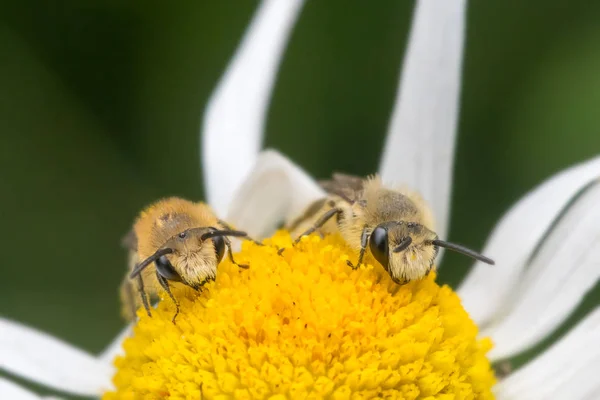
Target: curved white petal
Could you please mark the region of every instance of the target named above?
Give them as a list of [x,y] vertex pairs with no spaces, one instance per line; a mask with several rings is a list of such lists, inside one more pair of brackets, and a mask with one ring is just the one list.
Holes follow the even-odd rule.
[[478,262],[458,290],[465,307],[477,324],[482,327],[493,319],[511,297],[513,290],[519,279],[528,259],[536,246],[556,217],[574,195],[588,183],[600,175],[600,156],[567,169],[545,181],[517,202],[501,219],[493,231],[482,253],[496,260],[496,266],[491,266]]
[[543,239],[542,244],[529,265],[520,276],[518,286],[513,291],[511,298],[491,325],[482,331],[482,335],[493,337],[495,345],[489,355],[490,359],[502,359],[518,353],[534,345],[556,329],[571,313],[590,289],[594,287],[600,275],[600,180],[594,180],[563,212]]
[[0,377],[0,399],[21,400],[39,400],[42,398],[40,396],[10,381]]
[[263,0],[260,5],[237,51],[208,103],[203,122],[202,137],[202,163],[208,202],[216,211],[219,216],[224,216],[233,193],[246,176],[255,161],[261,146],[267,107],[281,57],[291,30],[300,11],[304,0]]
[[9,320],[0,318],[0,368],[10,373],[63,392],[87,396],[99,395],[105,390],[112,388],[111,382],[112,368],[95,357],[56,338],[44,333]]
[[301,213],[311,202],[324,197],[326,194],[310,176],[290,160],[275,150],[266,150],[260,154],[256,164],[246,180],[239,188],[232,199],[226,219],[237,227],[246,231],[253,237],[264,237],[271,233],[279,223]]
[[132,334],[132,325],[130,324],[122,330],[119,334],[106,348],[99,356],[99,359],[103,362],[112,365],[113,362],[116,356],[124,354],[124,351],[122,347],[122,344],[125,339]]
[[436,219],[436,233],[446,238],[452,176],[454,145],[458,115],[466,4],[465,0],[432,1],[422,0],[417,3],[411,29],[410,39],[404,61],[403,70],[392,115],[379,171],[385,181],[407,185],[420,192],[432,208]]
[[572,400],[597,399],[600,392],[600,380],[598,376],[600,369],[600,347],[597,342],[600,335],[600,309],[596,309],[566,335],[546,351],[522,368],[518,370],[494,387],[499,400],[525,399],[529,400],[546,399],[567,399]]

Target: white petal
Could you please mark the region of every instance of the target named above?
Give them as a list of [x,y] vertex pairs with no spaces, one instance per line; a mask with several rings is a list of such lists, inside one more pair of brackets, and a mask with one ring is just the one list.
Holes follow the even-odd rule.
[[312,202],[325,196],[324,192],[308,174],[290,160],[275,150],[266,150],[260,154],[259,158],[248,178],[240,187],[233,198],[226,219],[238,228],[246,231],[252,236],[260,238],[269,235],[282,221],[298,215]]
[[600,309],[596,309],[566,335],[545,352],[498,384],[495,388],[498,400],[519,399],[535,400],[540,399],[567,399],[571,400],[590,399],[597,399],[600,392],[600,380],[598,376],[600,369],[600,347],[597,342],[600,335]]
[[95,357],[58,339],[47,334],[6,319],[0,318],[0,368],[10,373],[63,392],[87,396],[100,395],[104,390],[111,389],[111,382],[112,368]]
[[281,57],[291,30],[300,11],[304,0],[263,0],[258,9],[237,51],[208,103],[204,117],[202,133],[202,161],[208,201],[220,216],[224,215],[234,191],[247,175],[256,158],[261,147],[267,108]]
[[124,354],[124,351],[122,347],[122,344],[125,339],[132,334],[132,325],[127,325],[119,334],[99,356],[100,360],[112,366],[112,364],[116,356]]
[[0,399],[21,400],[39,400],[42,398],[40,396],[12,382],[0,377]]
[[600,275],[600,197],[600,180],[595,180],[569,205],[553,225],[530,264],[520,276],[518,285],[511,296],[510,302],[506,304],[492,325],[482,331],[482,335],[491,336],[495,344],[494,348],[489,354],[490,359],[502,359],[518,353],[534,345],[560,326],[581,301],[583,297],[596,283]]
[[403,70],[379,170],[385,182],[405,184],[420,192],[432,208],[436,219],[436,231],[442,238],[446,237],[453,165],[454,146],[458,114],[466,2],[462,0],[431,1],[422,0],[417,3],[411,29],[410,39],[404,61]]
[[0,399],[19,400],[62,400],[61,398],[53,396],[41,396],[17,384],[2,377],[0,377]]
[[478,262],[462,284],[458,291],[465,307],[477,324],[481,327],[490,322],[509,300],[530,255],[555,218],[575,194],[588,183],[600,175],[600,156],[567,169],[547,180],[530,192],[512,207],[501,219],[492,233],[482,253],[496,260],[496,266],[491,266]]

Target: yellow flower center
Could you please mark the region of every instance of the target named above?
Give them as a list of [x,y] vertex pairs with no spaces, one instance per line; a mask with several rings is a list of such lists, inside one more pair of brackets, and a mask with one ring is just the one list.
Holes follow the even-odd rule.
[[[182,308],[175,325],[171,322],[175,309],[169,298],[162,300],[150,318],[140,311],[134,335],[124,342],[125,355],[116,359],[115,392],[105,393],[104,399],[299,399],[307,398],[356,399],[376,398],[401,399],[493,399],[491,388],[495,381],[491,366],[485,354],[491,347],[490,340],[477,340],[477,328],[463,308],[457,295],[447,286],[437,286],[434,272],[424,279],[401,286],[394,284],[385,271],[371,259],[355,272],[345,262],[350,257],[357,258],[340,237],[306,237],[293,249],[288,232],[279,232],[262,247],[246,242],[236,261],[249,264],[251,269],[242,270],[227,261],[221,263],[216,281],[207,285],[202,294],[183,287],[174,290]],[[276,254],[278,246],[288,247],[281,257]]]

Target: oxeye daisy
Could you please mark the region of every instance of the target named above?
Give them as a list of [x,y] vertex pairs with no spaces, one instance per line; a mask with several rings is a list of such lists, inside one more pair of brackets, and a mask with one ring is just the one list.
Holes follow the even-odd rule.
[[[483,252],[496,260],[496,267],[477,264],[456,292],[435,282],[436,275],[401,286],[394,284],[375,261],[368,257],[360,270],[352,271],[345,263],[352,253],[339,236],[310,236],[280,257],[276,248],[290,245],[290,235],[283,231],[273,233],[278,223],[298,215],[310,202],[325,195],[315,181],[289,159],[274,150],[260,152],[265,113],[285,43],[302,6],[302,1],[264,0],[207,108],[203,128],[203,169],[206,175],[208,200],[219,215],[256,236],[266,237],[264,247],[246,242],[237,256],[252,267],[242,272],[226,261],[220,265],[217,280],[200,294],[178,287],[181,314],[176,325],[171,322],[173,303],[161,300],[151,318],[141,312],[133,330],[127,329],[97,358],[47,335],[11,321],[0,320],[0,365],[5,371],[62,392],[110,399],[161,398],[378,398],[503,399],[592,398],[600,389],[595,373],[600,367],[600,353],[595,339],[600,333],[600,311],[594,310],[543,353],[518,370],[495,377],[490,363],[505,360],[538,344],[562,324],[598,279],[600,211],[596,205],[600,199],[600,159],[593,159],[554,176],[527,194],[498,222]],[[417,3],[399,89],[379,170],[385,181],[405,184],[419,191],[432,206],[440,236],[446,236],[454,142],[457,122],[465,10],[465,1],[430,2],[422,0]],[[0,377],[0,398],[35,399],[40,397]],[[236,160],[236,169],[217,168],[214,161],[224,158]],[[407,157],[395,157],[399,147]]]

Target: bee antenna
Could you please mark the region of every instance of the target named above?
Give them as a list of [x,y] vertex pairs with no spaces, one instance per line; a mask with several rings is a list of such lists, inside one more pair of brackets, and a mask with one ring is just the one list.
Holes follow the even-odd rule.
[[168,248],[164,248],[158,250],[152,255],[137,265],[131,273],[129,277],[132,279],[138,276],[146,267],[159,258],[164,255],[172,253],[174,249]]
[[441,240],[437,239],[430,242],[432,245],[448,249],[462,254],[472,258],[483,262],[492,265],[496,264],[493,260],[478,253],[468,248],[454,243],[448,242]]
[[241,231],[229,230],[211,230],[211,231],[204,233],[200,238],[202,241],[216,237],[230,236],[235,237],[244,237],[248,236],[246,232]]
[[398,246],[396,246],[393,250],[394,253],[397,253],[402,251],[406,249],[412,243],[412,239],[409,235],[408,237],[403,238],[400,242]]

